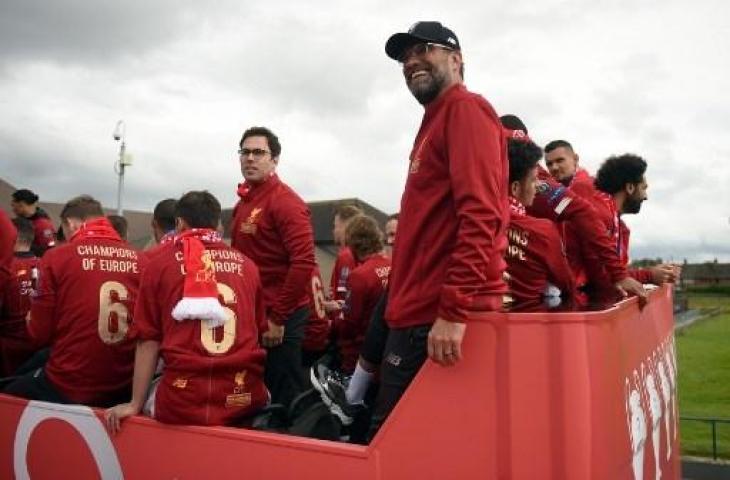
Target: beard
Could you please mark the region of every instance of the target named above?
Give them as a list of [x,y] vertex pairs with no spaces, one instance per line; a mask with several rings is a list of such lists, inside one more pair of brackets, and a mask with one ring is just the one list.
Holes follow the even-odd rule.
[[643,200],[637,197],[630,196],[625,199],[622,210],[623,210],[623,213],[630,214],[636,214],[640,211]]
[[446,82],[446,76],[444,72],[441,72],[435,69],[431,69],[427,78],[419,78],[414,81],[407,82],[407,86],[413,95],[421,105],[426,105],[433,101],[439,94],[442,90]]

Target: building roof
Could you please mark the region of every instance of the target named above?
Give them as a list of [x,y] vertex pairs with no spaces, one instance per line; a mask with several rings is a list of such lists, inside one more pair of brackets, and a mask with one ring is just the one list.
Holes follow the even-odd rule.
[[[127,238],[130,244],[137,248],[141,249],[153,242],[151,227],[152,213],[125,209],[124,216],[127,220],[128,224],[128,231]],[[0,178],[0,208],[6,211],[11,218],[14,216],[11,208],[11,194],[17,190],[16,187],[4,180]],[[40,196],[39,207],[47,212],[57,229],[60,224],[60,213],[66,203],[61,203],[47,202],[43,201],[43,192],[35,192]],[[105,215],[115,214],[117,210],[109,208],[104,208]]]
[[692,264],[687,263],[682,265],[682,277],[686,280],[707,280],[730,281],[730,263],[720,263],[716,262],[711,262]]
[[[326,252],[336,255],[337,250],[332,233],[332,224],[335,210],[339,204],[350,204],[358,206],[367,214],[371,216],[383,227],[388,218],[388,214],[357,198],[310,202],[306,205],[310,207],[315,244]],[[124,209],[124,216],[128,222],[128,241],[137,248],[143,248],[153,242],[151,227],[152,212],[148,212]],[[5,209],[12,218],[13,215],[10,205],[12,193],[18,190],[15,186],[0,178],[0,208]],[[62,203],[44,202],[42,192],[37,192],[41,198],[38,205],[47,212],[55,225],[59,225],[59,216],[64,204]],[[232,209],[223,209],[221,220],[226,237],[230,238],[230,225],[232,214]],[[104,208],[105,214],[116,214],[115,210],[108,208]]]
[[[306,203],[310,209],[314,236],[315,244],[320,247],[326,250],[332,249],[332,253],[336,254],[332,229],[334,213],[337,207],[342,204],[348,204],[355,205],[362,209],[364,213],[371,216],[383,227],[388,218],[388,214],[357,198],[348,198],[344,199],[320,201]],[[225,236],[230,238],[230,224],[232,220],[232,209],[224,209],[222,213],[222,223],[224,227]]]

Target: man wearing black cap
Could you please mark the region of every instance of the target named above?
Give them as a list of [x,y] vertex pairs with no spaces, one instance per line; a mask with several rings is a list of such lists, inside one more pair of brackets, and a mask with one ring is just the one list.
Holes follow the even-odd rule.
[[21,189],[16,191],[12,195],[11,207],[16,216],[28,219],[32,222],[35,234],[33,243],[31,249],[35,255],[40,257],[47,249],[55,246],[55,229],[47,213],[38,206],[39,197],[33,191],[26,189]]
[[409,173],[401,203],[399,227],[394,246],[388,303],[385,317],[390,329],[381,370],[381,387],[376,403],[371,432],[377,430],[416,374],[427,357],[444,366],[454,365],[462,358],[461,346],[467,323],[485,313],[500,309],[506,288],[501,276],[505,266],[503,254],[507,244],[508,204],[507,198],[508,170],[506,147],[498,117],[489,103],[482,97],[467,90],[463,84],[463,62],[460,44],[454,32],[437,22],[418,22],[406,33],[395,33],[386,43],[386,54],[401,64],[407,87],[426,110],[411,153]]

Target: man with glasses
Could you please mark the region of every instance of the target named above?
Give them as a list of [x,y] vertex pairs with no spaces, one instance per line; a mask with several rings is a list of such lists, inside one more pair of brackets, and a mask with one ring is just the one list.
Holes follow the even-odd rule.
[[468,322],[487,312],[500,309],[506,288],[501,276],[506,266],[503,256],[507,244],[506,231],[509,213],[507,196],[508,170],[506,143],[497,114],[484,98],[467,90],[463,84],[463,61],[459,41],[453,32],[438,22],[418,22],[406,33],[396,33],[386,42],[385,51],[389,57],[400,62],[407,86],[418,102],[426,108],[410,157],[409,172],[401,204],[399,223],[393,253],[390,287],[385,317],[390,330],[381,367],[381,385],[374,411],[371,434],[380,426],[414,377],[427,357],[444,366],[455,365],[462,357],[461,346]]
[[268,330],[262,336],[262,345],[268,348],[265,376],[265,381],[272,395],[272,402],[288,405],[294,397],[305,390],[305,380],[301,373],[301,347],[309,312],[308,308],[309,300],[308,289],[315,264],[313,235],[308,207],[291,188],[280,180],[276,173],[281,147],[277,136],[266,127],[252,127],[245,131],[240,142],[239,159],[244,182],[237,187],[240,200],[234,209],[231,232],[232,246],[251,258],[259,268],[263,288]]

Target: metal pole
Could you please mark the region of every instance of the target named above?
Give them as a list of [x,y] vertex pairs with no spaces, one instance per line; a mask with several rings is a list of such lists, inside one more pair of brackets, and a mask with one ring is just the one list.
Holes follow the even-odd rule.
[[711,421],[712,429],[712,434],[713,454],[713,460],[717,460],[717,448],[716,427],[716,423],[713,419],[713,421]]
[[117,215],[122,217],[123,213],[122,200],[123,185],[125,165],[124,163],[125,143],[123,139],[120,147],[119,162],[119,176],[118,187],[117,210]]

